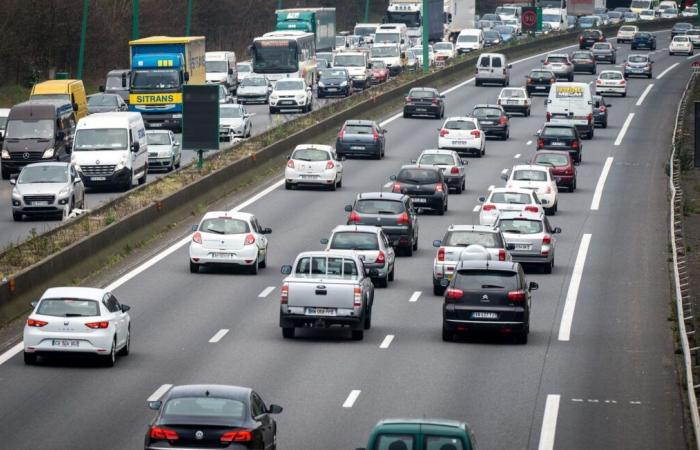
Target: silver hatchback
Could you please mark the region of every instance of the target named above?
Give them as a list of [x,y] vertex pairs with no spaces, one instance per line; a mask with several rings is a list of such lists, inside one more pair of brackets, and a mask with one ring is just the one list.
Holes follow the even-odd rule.
[[532,263],[542,265],[545,273],[551,273],[554,265],[555,257],[556,239],[555,235],[561,233],[561,228],[551,226],[546,216],[540,213],[530,213],[524,212],[502,212],[496,224],[503,234],[506,244],[512,247],[510,251],[513,261],[521,263]]
[[550,54],[542,61],[543,67],[553,72],[557,78],[564,78],[571,82],[574,78],[574,71],[573,66],[567,54]]

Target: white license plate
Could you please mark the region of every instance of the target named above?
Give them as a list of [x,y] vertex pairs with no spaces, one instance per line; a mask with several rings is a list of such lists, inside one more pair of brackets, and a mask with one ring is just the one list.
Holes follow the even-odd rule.
[[47,201],[34,201],[30,203],[32,204],[30,205],[35,206],[45,206],[49,205],[49,202]]
[[563,142],[552,142],[551,145],[556,146],[562,146],[567,145]]
[[545,90],[546,88],[546,86],[536,86],[535,89],[540,90]]
[[530,250],[531,246],[528,244],[515,244],[515,250]]
[[155,128],[162,127],[163,125],[163,123],[153,123],[149,124],[149,127],[153,127]]
[[53,339],[52,342],[52,346],[55,347],[70,347],[75,348],[79,347],[79,341],[77,340],[57,339]]
[[453,140],[452,143],[454,145],[467,145],[467,141],[463,140]]
[[322,308],[308,307],[306,308],[305,309],[305,315],[329,316],[336,316],[338,311],[334,308]]
[[415,203],[427,203],[427,199],[423,198],[413,198],[412,202],[413,201]]
[[494,312],[473,312],[471,316],[472,319],[498,319],[498,314]]
[[507,103],[509,105],[518,105],[518,101],[516,100],[508,100]]
[[495,123],[492,121],[481,121],[480,123],[484,125],[491,125]]
[[236,256],[236,254],[235,253],[225,252],[214,252],[216,253],[211,253],[211,257],[214,259],[230,259]]
[[364,150],[364,147],[362,146],[351,146],[350,149],[355,150]]
[[415,110],[418,112],[425,112],[428,110],[425,108],[416,108]]
[[317,179],[320,177],[317,175],[300,175],[300,178],[303,179]]
[[328,88],[327,91],[330,92],[335,92],[339,89],[335,88]]
[[91,177],[90,179],[93,181],[105,181],[106,179],[106,177]]

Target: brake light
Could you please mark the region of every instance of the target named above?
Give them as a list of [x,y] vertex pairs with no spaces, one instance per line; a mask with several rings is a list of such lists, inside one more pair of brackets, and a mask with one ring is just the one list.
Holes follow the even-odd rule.
[[359,309],[362,305],[362,297],[361,288],[359,287],[355,287],[354,290],[354,307]]
[[569,166],[565,169],[565,175],[573,175],[574,173],[573,167]]
[[437,260],[441,262],[444,261],[445,261],[445,249],[444,247],[440,247],[438,250],[437,255]]
[[437,192],[442,192],[444,191],[443,186],[442,184],[437,184],[435,190]]
[[579,42],[582,43],[584,42],[584,38],[583,36],[579,36]]
[[573,149],[578,149],[578,141],[574,140],[571,145]]
[[352,211],[349,216],[348,221],[349,224],[357,223],[361,222],[361,217],[354,211]]
[[544,140],[542,138],[538,138],[537,143],[537,148],[540,149],[540,148],[544,148]]
[[600,106],[599,110],[601,113],[605,113],[606,111],[606,110],[605,106]]
[[603,35],[599,36],[597,40],[601,42],[604,41],[604,37],[602,36]]
[[549,112],[546,112],[546,121],[549,122],[551,120],[552,116],[553,115]]
[[625,85],[626,83],[627,82],[623,79],[619,81],[620,86],[621,85]]
[[473,136],[477,138],[479,138],[481,136],[481,132],[478,130],[473,130],[469,133]]
[[410,224],[410,220],[408,214],[405,212],[398,217],[397,221],[397,225],[408,225]]
[[385,259],[385,255],[383,251],[379,251],[379,253],[376,259],[375,258],[375,263],[380,264],[384,264],[386,260]]
[[532,78],[528,77],[527,76],[527,80],[526,83],[528,84],[532,84],[533,82]]
[[506,259],[506,253],[505,249],[499,249],[499,261],[505,261]]
[[531,205],[529,205],[524,208],[524,211],[536,213],[539,212],[539,208],[537,206]]
[[452,167],[450,171],[451,174],[459,174],[459,170],[458,167]]
[[339,131],[338,135],[338,139],[343,139],[344,137],[345,130],[345,126],[343,126],[343,128]]
[[439,133],[440,138],[441,137],[444,137],[448,135],[449,133],[449,131],[445,129],[441,129]]
[[492,204],[486,204],[482,207],[482,211],[487,211],[485,212],[496,210],[496,206]]
[[551,237],[550,235],[546,235],[543,237],[542,244],[545,245],[550,245],[551,243]]
[[178,440],[179,438],[178,434],[173,430],[168,429],[155,426],[152,426],[150,430],[149,435],[151,439],[162,440],[167,440],[171,441]]
[[597,79],[596,81],[596,85],[602,85],[603,83],[604,82],[600,79]]
[[447,289],[445,295],[446,300],[458,300],[462,298],[464,294],[463,290],[458,289],[454,289],[450,288],[452,289]]
[[508,122],[508,118],[505,116],[501,116],[499,120],[499,124],[504,125],[506,125]]
[[294,161],[290,159],[287,164],[288,169],[289,168],[293,168],[291,169],[295,168]]
[[96,322],[86,323],[85,326],[92,329],[105,329],[109,327],[109,322],[107,321],[98,321],[100,322]]
[[374,141],[378,141],[379,139],[379,135],[377,131],[375,130],[373,130],[373,137]]
[[288,295],[289,287],[287,283],[284,283],[281,289],[281,296],[280,298],[281,304],[288,304]]
[[244,244],[245,245],[251,245],[255,243],[255,236],[252,234],[248,234],[245,239]]
[[508,301],[515,302],[524,302],[526,299],[526,294],[524,290],[520,290],[516,291],[512,291],[508,292],[507,297]]
[[33,319],[32,320],[31,318],[27,320],[27,325],[31,327],[42,327],[47,325],[48,323],[49,322]]
[[397,193],[401,193],[401,184],[398,182],[393,183],[392,192]]
[[223,434],[220,439],[221,443],[242,442],[247,442],[252,441],[253,437],[251,430],[237,430],[235,431],[230,431]]
[[202,244],[202,240],[201,233],[197,232],[195,232],[192,239],[194,243]]
[[593,117],[592,113],[589,113],[587,116],[587,120],[589,125],[591,124]]
[[335,163],[334,165],[333,161],[329,160],[326,165],[325,169],[328,170],[335,168]]

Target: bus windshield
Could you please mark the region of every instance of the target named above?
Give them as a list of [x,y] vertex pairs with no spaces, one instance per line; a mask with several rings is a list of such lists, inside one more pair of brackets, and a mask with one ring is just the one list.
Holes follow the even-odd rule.
[[263,40],[254,42],[252,55],[253,65],[253,71],[256,73],[292,73],[299,70],[299,61],[296,42],[287,40]]
[[180,78],[178,70],[137,70],[132,73],[131,88],[138,91],[145,90],[177,89],[180,85]]
[[419,12],[387,12],[387,18],[386,23],[401,23],[406,25],[407,27],[412,28],[418,27],[421,25],[419,16]]

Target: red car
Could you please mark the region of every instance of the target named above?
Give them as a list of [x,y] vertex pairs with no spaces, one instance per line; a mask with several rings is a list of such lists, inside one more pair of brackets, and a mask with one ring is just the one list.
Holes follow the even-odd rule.
[[556,180],[557,186],[566,187],[570,192],[574,192],[576,188],[577,176],[577,171],[571,153],[567,151],[556,151],[540,150],[532,157],[531,164],[547,166],[551,167],[551,171],[552,177]]
[[383,61],[374,60],[376,61],[371,61],[371,66],[370,70],[372,79],[372,83],[375,84],[386,82],[389,78],[389,69]]

